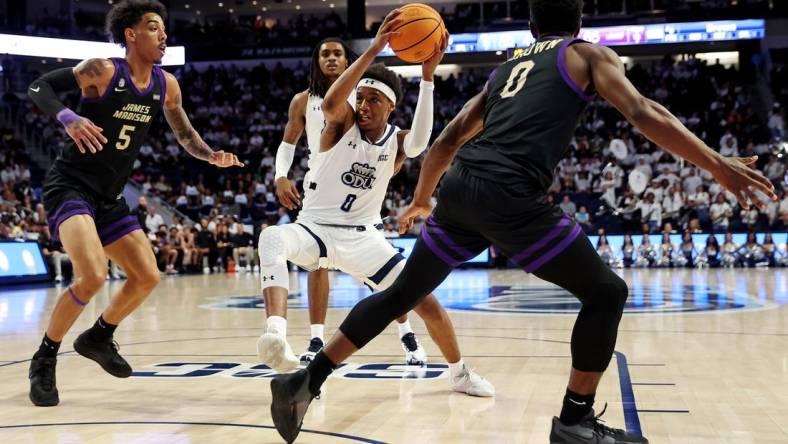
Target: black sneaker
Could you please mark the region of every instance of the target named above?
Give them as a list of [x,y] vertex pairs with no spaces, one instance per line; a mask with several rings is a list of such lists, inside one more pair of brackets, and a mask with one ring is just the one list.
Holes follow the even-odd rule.
[[306,352],[300,356],[300,362],[305,365],[309,364],[313,360],[315,356],[324,346],[323,341],[319,338],[315,337],[310,340],[310,344]]
[[595,416],[593,409],[577,424],[569,426],[562,423],[559,418],[553,417],[552,428],[550,435],[550,444],[624,444],[631,443],[648,444],[648,440],[644,437],[630,434],[624,430],[616,429],[603,425],[600,418],[605,412],[607,404],[599,415]]
[[405,357],[405,364],[408,365],[425,366],[427,359],[426,352],[424,351],[414,333],[410,332],[401,337],[401,343],[406,356]]
[[75,350],[81,355],[98,363],[105,371],[114,376],[120,378],[126,378],[131,375],[132,369],[125,359],[118,354],[118,343],[111,339],[103,342],[94,341],[90,336],[90,331],[86,330],[75,341],[73,345]]
[[301,429],[304,417],[310,403],[315,397],[311,392],[309,388],[310,375],[306,369],[302,369],[293,373],[283,374],[274,377],[271,382],[272,399],[271,408],[272,419],[281,437],[288,443],[294,442]]
[[59,402],[59,396],[56,384],[56,376],[55,374],[57,358],[40,358],[32,358],[29,370],[30,388],[29,397],[35,406],[56,406]]

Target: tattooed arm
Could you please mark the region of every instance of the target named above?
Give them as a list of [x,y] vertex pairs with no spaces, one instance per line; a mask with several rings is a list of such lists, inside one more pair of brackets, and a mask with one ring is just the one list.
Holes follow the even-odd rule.
[[182,100],[181,91],[177,80],[172,74],[164,72],[166,83],[166,95],[164,105],[164,113],[167,121],[175,134],[180,145],[194,157],[208,162],[219,167],[244,166],[235,155],[221,151],[213,151],[192,126],[185,111],[182,106]]
[[74,140],[77,147],[82,153],[86,153],[86,148],[93,153],[102,150],[102,145],[108,141],[102,134],[102,129],[65,106],[58,97],[59,93],[77,90],[81,90],[83,96],[91,98],[98,97],[110,86],[114,72],[114,65],[109,59],[89,59],[80,63],[74,68],[63,68],[51,71],[32,82],[29,87],[28,93],[32,101],[40,108],[63,124],[68,135]]

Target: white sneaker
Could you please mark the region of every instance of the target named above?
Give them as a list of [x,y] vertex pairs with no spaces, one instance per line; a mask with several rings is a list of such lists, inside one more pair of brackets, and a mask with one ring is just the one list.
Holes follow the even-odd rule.
[[253,270],[255,273],[260,271],[260,269],[259,265],[254,265]]
[[495,388],[491,383],[464,365],[463,369],[459,375],[451,378],[451,386],[454,391],[467,394],[471,396],[484,397],[493,397],[495,394]]
[[251,273],[252,271],[252,267],[250,265],[246,265],[245,270],[247,273]]
[[63,282],[63,276],[61,275],[57,275],[54,280],[56,284],[59,284]]
[[260,361],[279,373],[287,373],[296,369],[299,364],[299,359],[294,353],[286,338],[277,334],[266,332],[259,339],[257,343],[258,356]]
[[427,361],[426,353],[420,344],[414,333],[411,332],[404,335],[401,339],[402,346],[405,352],[405,365],[416,365],[423,366]]
[[210,274],[211,270],[209,267],[204,267],[203,270],[203,274]]

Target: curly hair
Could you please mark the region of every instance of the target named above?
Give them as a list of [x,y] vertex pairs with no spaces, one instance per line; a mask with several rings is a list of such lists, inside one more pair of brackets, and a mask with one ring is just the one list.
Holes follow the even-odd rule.
[[106,16],[106,32],[111,41],[120,45],[126,48],[125,34],[124,36],[125,29],[135,26],[142,18],[145,13],[157,13],[165,22],[167,19],[167,12],[165,6],[157,0],[124,0],[114,5]]
[[330,37],[322,40],[314,47],[311,58],[311,64],[309,78],[308,94],[323,98],[329,89],[328,80],[321,70],[319,61],[320,57],[320,48],[325,43],[339,43],[342,47],[349,65],[356,60],[357,56],[347,43],[341,39],[334,37]]
[[559,33],[574,33],[580,26],[583,7],[583,0],[531,0],[530,5],[530,13],[531,19],[536,25],[540,34]]
[[394,91],[396,99],[395,105],[400,102],[403,94],[399,76],[393,71],[389,69],[382,63],[377,63],[370,66],[365,72],[362,77],[377,80],[382,82],[388,86]]

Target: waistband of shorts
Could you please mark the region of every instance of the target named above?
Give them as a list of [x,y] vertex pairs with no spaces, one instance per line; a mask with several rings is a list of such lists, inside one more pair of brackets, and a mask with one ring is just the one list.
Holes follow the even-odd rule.
[[384,228],[384,224],[366,225],[350,225],[336,224],[314,223],[317,225],[326,227],[347,229],[356,231],[361,232],[374,229],[377,230],[381,230]]

